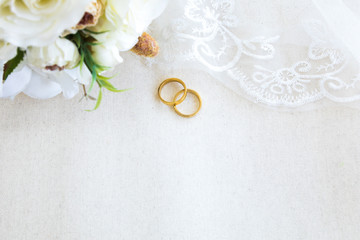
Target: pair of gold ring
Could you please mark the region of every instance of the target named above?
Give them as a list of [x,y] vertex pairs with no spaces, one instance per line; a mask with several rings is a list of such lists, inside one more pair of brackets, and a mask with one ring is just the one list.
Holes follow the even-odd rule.
[[[167,105],[172,106],[177,114],[183,117],[189,118],[195,116],[200,110],[202,105],[202,101],[200,95],[195,91],[191,89],[188,89],[183,81],[179,79],[175,78],[170,78],[168,79],[167,79],[161,83],[158,89],[158,94],[160,99],[163,103]],[[181,104],[186,98],[188,93],[192,94],[198,99],[199,103],[197,110],[194,113],[190,114],[184,114],[179,111],[177,107],[177,105]],[[169,83],[171,83],[174,82],[178,83],[182,85],[184,89],[181,90],[177,93],[176,93],[172,102],[167,101],[162,98],[161,94],[163,87]],[[179,99],[178,99],[181,94],[182,94],[181,98]]]

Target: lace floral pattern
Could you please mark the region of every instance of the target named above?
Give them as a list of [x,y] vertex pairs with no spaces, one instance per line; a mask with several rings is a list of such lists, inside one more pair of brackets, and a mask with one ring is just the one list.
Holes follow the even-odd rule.
[[165,61],[170,63],[178,60],[198,63],[207,70],[220,74],[223,81],[234,81],[242,94],[255,101],[274,106],[296,107],[325,98],[338,102],[352,102],[360,99],[360,92],[358,68],[349,62],[350,55],[339,48],[339,44],[333,39],[330,32],[321,20],[308,20],[303,22],[301,26],[304,38],[309,38],[309,43],[303,55],[297,54],[301,57],[293,63],[286,61],[285,66],[275,67],[273,62],[285,63],[276,59],[285,58],[287,51],[281,51],[283,46],[279,42],[283,36],[279,34],[274,36],[254,36],[248,39],[241,38],[241,28],[239,24],[239,19],[234,12],[237,4],[234,0],[188,0],[185,5],[183,17],[173,20],[171,24],[162,31],[163,56]]

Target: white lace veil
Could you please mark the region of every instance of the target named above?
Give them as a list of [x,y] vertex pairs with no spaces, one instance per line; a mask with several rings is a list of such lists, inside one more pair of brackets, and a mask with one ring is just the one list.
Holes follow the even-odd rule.
[[168,9],[151,27],[152,34],[157,38],[162,49],[160,56],[154,60],[149,60],[148,64],[155,64],[163,69],[190,68],[200,69],[209,72],[231,89],[252,101],[270,106],[290,108],[321,105],[334,102],[355,106],[359,105],[360,95],[360,76],[359,72],[360,54],[360,1],[354,0],[202,0],[170,1]]

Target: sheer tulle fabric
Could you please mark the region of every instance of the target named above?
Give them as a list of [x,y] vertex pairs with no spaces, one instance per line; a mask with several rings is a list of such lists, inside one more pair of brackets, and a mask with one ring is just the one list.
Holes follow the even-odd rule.
[[359,72],[360,54],[360,3],[356,0],[299,0],[188,0],[186,1],[172,1],[163,16],[154,23],[151,29],[152,33],[159,41],[162,50],[160,56],[153,60],[147,60],[148,64],[170,70],[191,68],[200,69],[211,73],[219,80],[239,94],[255,102],[271,106],[290,108],[319,105],[331,102],[345,103],[349,105],[357,105],[360,98],[360,76]]

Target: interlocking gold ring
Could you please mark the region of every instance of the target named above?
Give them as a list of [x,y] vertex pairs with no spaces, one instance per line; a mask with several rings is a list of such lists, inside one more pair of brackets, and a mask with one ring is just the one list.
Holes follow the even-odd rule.
[[[176,104],[173,106],[176,113],[181,116],[186,118],[190,118],[196,115],[200,110],[202,106],[202,101],[200,95],[195,91],[191,89],[187,89],[187,93],[190,93],[197,97],[199,104],[198,108],[194,113],[190,114],[184,114],[180,112],[177,108],[177,104],[178,105],[181,103]],[[184,89],[175,94],[174,101],[178,98],[181,93],[184,92]]]
[[[185,99],[187,95],[187,88],[185,84],[182,80],[175,78],[169,78],[162,82],[158,89],[158,94],[161,101],[165,104],[170,106],[174,106],[179,104],[183,102]],[[183,96],[178,100],[177,101],[177,97],[179,97],[180,94],[177,94],[177,96],[173,101],[174,102],[169,102],[163,99],[161,95],[162,88],[167,84],[172,82],[176,82],[181,84],[181,85],[185,88],[179,92],[184,92]]]

